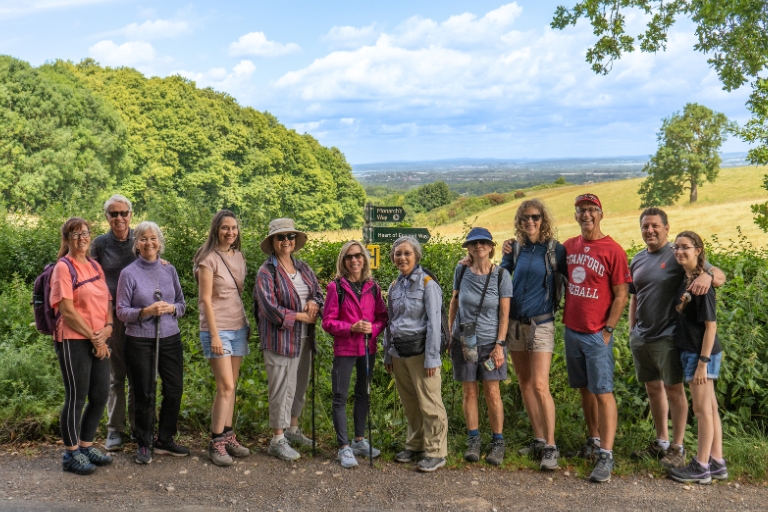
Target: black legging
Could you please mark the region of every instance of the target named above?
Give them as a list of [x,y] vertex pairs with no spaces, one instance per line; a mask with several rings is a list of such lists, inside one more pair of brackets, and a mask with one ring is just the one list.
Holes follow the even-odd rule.
[[[332,415],[337,438],[337,442],[340,447],[349,444],[347,433],[347,422],[346,407],[352,371],[356,367],[355,399],[353,413],[355,437],[364,437],[365,433],[368,408],[368,398],[365,374],[366,370],[365,356],[335,356],[333,360],[332,373],[332,390],[333,394]],[[373,367],[375,360],[375,354],[369,354],[370,373],[373,374]]]
[[[59,362],[65,389],[65,401],[60,416],[61,436],[65,446],[77,446],[80,440],[87,442],[93,441],[107,402],[110,384],[110,372],[109,359],[97,359],[92,352],[93,346],[89,339],[66,339],[61,342],[55,342],[55,349]],[[86,407],[86,397],[88,402]]]

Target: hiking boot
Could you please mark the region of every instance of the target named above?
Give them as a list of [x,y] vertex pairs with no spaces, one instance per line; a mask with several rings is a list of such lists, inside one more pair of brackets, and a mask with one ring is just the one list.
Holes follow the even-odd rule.
[[381,453],[381,451],[375,448],[371,448],[371,450],[369,453],[369,448],[370,448],[368,440],[364,439],[358,441],[354,440],[350,445],[355,455],[364,457],[368,457],[370,452],[373,458],[377,458]]
[[556,446],[552,445],[546,445],[542,451],[542,457],[540,463],[540,470],[554,470],[558,469],[558,464],[559,452]]
[[666,452],[666,454],[660,461],[661,465],[668,469],[673,468],[681,468],[685,466],[685,453],[682,446],[673,444],[671,443]]
[[227,442],[226,438],[222,436],[223,437],[217,437],[209,441],[208,454],[209,458],[213,464],[224,467],[233,465],[234,463],[233,459],[227,451],[226,446]]
[[577,454],[577,456],[586,460],[596,461],[599,457],[601,452],[600,449],[600,442],[595,440],[589,437],[581,449]]
[[293,433],[288,430],[285,430],[284,433],[285,438],[291,443],[295,445],[313,447],[313,440],[304,436],[300,428]]
[[417,465],[417,469],[422,472],[434,472],[439,468],[444,466],[446,462],[445,458],[429,457],[424,457],[419,461]]
[[152,462],[152,452],[146,447],[139,447],[134,461],[138,464],[148,464]]
[[109,431],[107,438],[105,442],[105,447],[106,451],[119,451],[123,446],[123,435],[121,432],[113,431]]
[[614,460],[611,454],[600,450],[597,460],[597,462],[590,476],[590,480],[594,482],[608,482],[611,478],[612,471],[614,467]]
[[156,440],[153,447],[153,451],[155,454],[170,455],[177,457],[189,456],[190,451],[189,449],[176,443],[173,438],[171,438],[164,442]]
[[97,466],[105,466],[110,465],[113,461],[112,457],[104,454],[96,448],[92,446],[87,448],[81,447],[79,448],[81,453],[83,453],[89,460],[93,464]]
[[505,451],[505,441],[502,439],[495,439],[491,441],[488,454],[486,457],[486,462],[495,466],[499,466],[503,462]]
[[669,476],[674,480],[683,483],[696,483],[705,485],[711,483],[712,479],[710,469],[703,468],[695,457],[692,457],[691,462],[686,466],[682,468],[673,468],[669,469]]
[[545,442],[543,442],[537,439],[534,439],[525,446],[517,451],[518,454],[524,456],[528,455],[534,458],[538,458],[545,446]]
[[395,462],[404,463],[408,463],[423,457],[424,451],[417,451],[406,449],[396,454],[394,458]]
[[728,474],[726,466],[726,461],[727,460],[723,459],[723,464],[720,464],[717,462],[710,456],[709,461],[711,478],[718,480],[724,480],[728,479]]
[[89,458],[79,450],[69,451],[68,449],[63,456],[62,461],[62,469],[66,472],[71,472],[80,475],[89,475],[96,471],[97,467],[89,459]]
[[244,446],[236,439],[235,431],[231,430],[224,433],[224,437],[226,441],[226,449],[227,453],[231,456],[240,458],[249,456],[251,452],[248,448]]
[[630,457],[634,460],[653,459],[657,460],[661,460],[667,455],[668,451],[663,448],[658,442],[658,440],[654,440],[643,450],[634,451]]
[[291,447],[287,438],[285,437],[277,441],[272,440],[269,445],[268,454],[276,457],[284,461],[293,461],[300,458],[300,454]]
[[337,457],[342,467],[347,469],[357,467],[358,463],[355,457],[355,454],[350,446],[346,446],[339,449]]
[[481,440],[480,436],[469,436],[466,442],[467,444],[467,448],[464,454],[464,459],[469,462],[475,462],[479,461],[481,453]]

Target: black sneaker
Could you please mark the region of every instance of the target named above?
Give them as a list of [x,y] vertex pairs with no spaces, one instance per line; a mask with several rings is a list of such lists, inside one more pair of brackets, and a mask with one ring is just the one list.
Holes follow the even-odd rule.
[[545,442],[543,442],[537,439],[534,439],[525,446],[517,451],[518,454],[524,456],[528,455],[534,458],[540,458],[541,453],[545,446]]
[[723,464],[717,463],[710,455],[709,462],[711,478],[718,480],[728,480],[728,474],[726,464],[727,460],[723,459]]
[[417,459],[420,459],[423,455],[425,451],[415,451],[408,449],[406,449],[396,454],[394,458],[395,462],[403,463],[407,463],[412,462]]
[[469,436],[466,441],[467,445],[467,449],[464,454],[464,459],[469,462],[475,462],[479,461],[481,453],[481,440],[480,436]]
[[686,466],[682,468],[669,468],[669,476],[674,480],[683,483],[696,483],[704,485],[711,483],[712,477],[709,468],[706,469],[701,466],[695,457],[692,457],[691,462]]
[[496,439],[491,441],[488,454],[486,457],[486,462],[495,466],[499,466],[503,462],[505,451],[505,443],[504,439]]
[[654,440],[643,450],[634,451],[631,456],[633,460],[653,459],[657,460],[661,460],[667,454],[667,450],[662,447],[658,442],[658,440]]
[[87,448],[80,447],[80,452],[84,454],[89,460],[93,464],[97,466],[106,466],[111,464],[113,460],[111,456],[106,455],[101,452],[95,447],[92,446]]
[[189,455],[190,451],[189,449],[183,446],[176,444],[172,438],[164,442],[156,440],[153,447],[153,452],[156,454],[171,455],[177,457],[183,457]]
[[148,464],[152,462],[152,452],[146,447],[138,447],[135,462],[138,464]]
[[594,482],[608,482],[611,478],[612,471],[614,467],[614,460],[611,454],[600,450],[596,465],[590,475],[590,480]]
[[439,468],[444,466],[446,462],[445,458],[429,457],[424,457],[419,461],[417,465],[417,469],[422,472],[434,472]]
[[92,463],[90,461],[87,456],[79,450],[69,451],[65,452],[62,459],[62,469],[66,472],[71,472],[80,475],[89,475],[96,471],[97,467]]

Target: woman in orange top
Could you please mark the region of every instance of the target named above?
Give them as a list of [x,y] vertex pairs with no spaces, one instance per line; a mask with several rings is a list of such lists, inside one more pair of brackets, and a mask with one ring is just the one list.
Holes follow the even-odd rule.
[[61,245],[50,283],[50,302],[59,316],[54,337],[56,351],[65,387],[65,401],[60,418],[61,435],[66,449],[62,462],[63,470],[84,475],[93,473],[97,467],[110,464],[112,459],[93,447],[93,441],[108,398],[110,381],[109,352],[106,342],[112,331],[112,301],[101,266],[94,260],[88,257],[90,246],[90,228],[84,219],[75,217],[67,220],[61,228]]

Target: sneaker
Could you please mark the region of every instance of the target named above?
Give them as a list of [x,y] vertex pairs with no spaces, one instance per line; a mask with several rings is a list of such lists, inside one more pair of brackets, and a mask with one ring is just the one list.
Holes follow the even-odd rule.
[[105,442],[105,447],[106,451],[119,451],[123,446],[123,435],[121,432],[113,431],[109,431],[107,438]]
[[727,460],[723,459],[724,463],[722,464],[717,463],[710,455],[709,461],[710,469],[710,473],[712,478],[718,480],[725,480],[728,478],[728,474],[726,465]]
[[558,460],[560,453],[556,446],[552,445],[546,445],[542,451],[542,457],[540,463],[540,470],[554,470],[558,469]]
[[505,441],[502,439],[496,439],[491,441],[488,455],[486,457],[486,462],[495,466],[499,466],[503,462],[505,451]]
[[285,437],[290,443],[301,446],[306,446],[313,447],[313,440],[305,436],[304,435],[300,428],[293,433],[286,429],[284,432]]
[[[657,460],[661,460],[667,455],[668,451],[663,448],[658,442],[658,440],[654,440],[643,450],[634,451],[630,457],[634,460],[653,459]],[[672,446],[670,443],[670,447]]]
[[228,452],[226,448],[227,441],[225,437],[218,437],[209,441],[208,456],[213,464],[224,467],[233,465],[234,463],[233,459]]
[[518,450],[517,453],[520,455],[525,456],[527,455],[532,457],[537,458],[545,447],[545,443],[537,439],[533,439],[524,447]]
[[597,458],[597,462],[590,476],[590,480],[594,482],[608,482],[611,478],[612,471],[614,467],[614,460],[611,454],[603,451],[600,451]]
[[337,458],[340,462],[342,467],[347,469],[357,467],[358,463],[352,448],[350,446],[346,446],[339,449]]
[[419,459],[423,457],[425,451],[417,451],[406,449],[396,454],[394,458],[395,462],[404,463],[408,463],[414,461],[415,459]]
[[417,465],[417,469],[422,472],[434,472],[439,468],[444,466],[446,462],[445,458],[429,457],[424,457],[419,461]]
[[171,438],[165,442],[161,442],[160,440],[156,440],[153,447],[153,451],[155,454],[170,455],[177,457],[181,457],[188,456],[191,451],[187,448],[178,444]]
[[110,465],[113,461],[112,457],[104,454],[96,448],[92,446],[87,448],[80,447],[79,449],[89,460],[93,464],[97,466],[105,466]]
[[577,456],[586,460],[598,461],[601,452],[600,449],[600,442],[595,440],[589,437],[577,455]]
[[480,436],[469,436],[466,441],[467,445],[467,449],[464,454],[464,459],[469,462],[475,462],[479,461],[481,452],[481,440]]
[[[355,455],[364,457],[368,457],[370,452],[373,458],[377,458],[381,453],[381,451],[375,448],[370,448],[368,440],[364,439],[358,441],[353,440],[353,441],[350,445]],[[371,450],[369,453],[369,449]]]
[[284,461],[293,461],[300,458],[300,454],[290,446],[288,439],[285,437],[277,441],[272,440],[269,445],[268,454],[276,457]]
[[89,458],[78,449],[73,451],[66,451],[62,459],[62,469],[66,472],[71,472],[80,475],[89,475],[96,471],[97,467],[89,459]]
[[146,447],[139,447],[136,455],[135,462],[138,464],[148,464],[152,462],[152,452]]
[[248,448],[244,446],[239,442],[237,441],[235,432],[232,430],[224,433],[224,437],[226,441],[226,449],[227,453],[231,456],[240,458],[249,456],[251,452]]
[[660,464],[668,469],[673,468],[681,468],[685,466],[685,453],[683,447],[675,444],[670,444],[665,456],[660,460]]
[[682,468],[673,468],[669,469],[669,476],[674,480],[683,483],[687,483],[710,484],[712,479],[710,469],[706,469],[701,466],[695,457],[692,457],[691,462],[686,466]]

